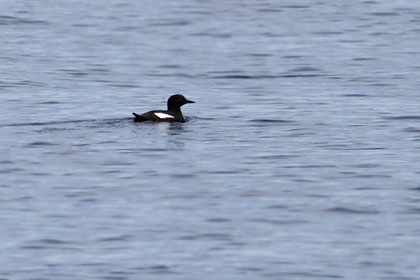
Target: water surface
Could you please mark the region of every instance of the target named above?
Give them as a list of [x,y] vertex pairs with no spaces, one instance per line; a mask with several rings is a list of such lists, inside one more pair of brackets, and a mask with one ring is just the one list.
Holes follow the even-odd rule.
[[[75,0],[46,3],[42,1],[0,1],[0,111],[0,199],[1,279],[408,279],[417,279],[420,274],[418,251],[419,247],[420,180],[419,45],[420,4],[413,1],[360,1],[356,3],[320,1],[229,1],[139,2],[123,0],[108,2]],[[166,100],[172,93],[181,93],[197,103],[182,107],[188,122],[179,124],[132,122],[131,113],[165,108]]]

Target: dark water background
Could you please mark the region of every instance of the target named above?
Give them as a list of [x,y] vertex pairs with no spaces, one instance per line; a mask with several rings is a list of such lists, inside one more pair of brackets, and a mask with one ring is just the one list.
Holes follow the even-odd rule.
[[[0,1],[0,279],[419,279],[420,264],[420,1],[329,1],[322,0],[282,1],[98,1]],[[188,122],[181,124],[134,124],[130,113],[164,108],[168,95],[180,92],[197,103],[183,107]]]

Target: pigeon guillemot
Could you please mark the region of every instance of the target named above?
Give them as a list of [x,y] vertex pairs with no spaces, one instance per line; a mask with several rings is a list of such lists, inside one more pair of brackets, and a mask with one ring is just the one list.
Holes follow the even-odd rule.
[[167,102],[167,111],[161,110],[155,110],[144,113],[140,115],[133,112],[135,122],[151,121],[170,122],[184,122],[185,120],[183,117],[180,107],[188,103],[194,103],[196,102],[186,99],[183,95],[177,94],[170,97]]

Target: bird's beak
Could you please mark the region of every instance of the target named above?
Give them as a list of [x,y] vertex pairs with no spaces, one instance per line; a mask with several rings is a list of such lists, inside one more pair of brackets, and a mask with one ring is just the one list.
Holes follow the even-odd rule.
[[186,103],[195,103],[195,101],[187,100],[186,99]]

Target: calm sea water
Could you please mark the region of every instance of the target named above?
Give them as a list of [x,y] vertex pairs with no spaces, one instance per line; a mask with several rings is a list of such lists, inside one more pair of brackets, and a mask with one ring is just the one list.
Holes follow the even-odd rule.
[[[0,279],[355,279],[419,279],[420,239],[420,3],[416,1],[336,1],[314,0],[290,1],[98,1],[5,1],[0,1],[0,241]],[[131,113],[165,108],[167,97],[180,92],[197,103],[182,107],[188,122],[180,124],[132,123]]]

